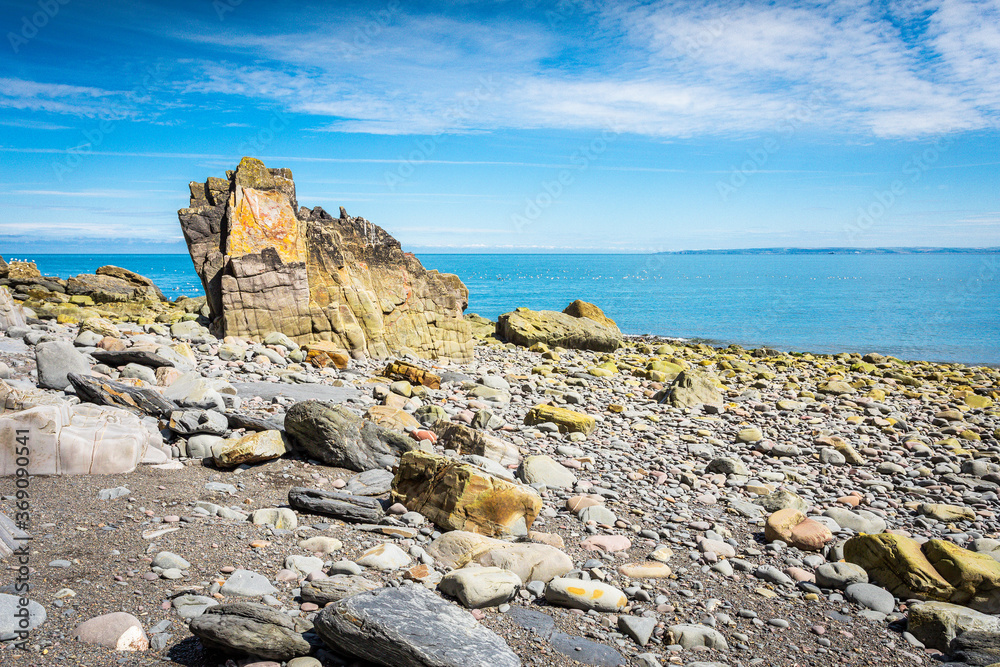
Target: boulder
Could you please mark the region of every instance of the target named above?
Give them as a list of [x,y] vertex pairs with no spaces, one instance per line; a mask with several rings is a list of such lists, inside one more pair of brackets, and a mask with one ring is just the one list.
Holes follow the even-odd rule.
[[527,484],[540,484],[550,488],[572,489],[577,482],[576,477],[570,470],[547,455],[535,455],[524,458],[518,472],[521,479]]
[[31,449],[27,470],[34,475],[122,474],[133,471],[142,459],[152,439],[152,434],[136,416],[122,410],[85,404],[70,405],[64,403],[57,405],[42,405],[25,410],[0,416],[0,475],[14,475],[17,469],[19,457],[17,452],[19,439]]
[[192,619],[188,627],[191,633],[199,638],[205,647],[225,653],[236,653],[283,661],[299,656],[309,655],[312,646],[301,634],[312,629],[310,622],[300,618],[294,618],[260,604],[240,602],[207,608],[202,614]]
[[617,325],[612,319],[608,318],[598,306],[578,299],[570,303],[562,312],[576,318],[588,318],[610,329],[614,330],[618,329]]
[[955,589],[948,601],[957,604],[961,604],[985,613],[995,614],[1000,613],[1000,562],[987,554],[970,551],[945,540],[933,539],[923,544],[921,548],[928,561],[941,576]]
[[364,420],[340,405],[314,400],[308,400],[293,405],[285,414],[284,425],[293,445],[311,457],[325,464],[357,471],[363,471],[395,464],[399,455],[416,447],[417,443],[411,438]]
[[108,648],[119,651],[146,651],[149,647],[149,641],[140,621],[130,614],[123,612],[114,612],[93,618],[77,626],[73,634],[75,640]]
[[596,580],[585,580],[570,578],[556,578],[548,582],[544,593],[546,601],[552,604],[586,611],[613,612],[620,611],[627,603],[627,598],[622,591],[612,586]]
[[440,389],[441,377],[432,373],[410,363],[399,361],[389,362],[382,374],[390,380],[403,380],[409,382],[413,385],[421,385],[431,389]]
[[804,551],[819,551],[829,542],[833,540],[833,536],[830,530],[824,525],[812,519],[806,518],[802,512],[790,507],[776,511],[767,518],[765,526],[765,537],[768,541],[781,540],[792,546]]
[[439,563],[457,570],[471,564],[487,567],[497,567],[514,573],[522,582],[537,581],[547,582],[572,570],[573,563],[569,556],[555,547],[544,544],[520,542],[512,543],[465,531],[456,530],[443,534],[428,546],[427,552]]
[[368,408],[365,414],[365,418],[378,425],[392,430],[406,432],[420,428],[421,424],[413,415],[401,409],[385,405],[373,405]]
[[384,358],[395,352],[412,352],[429,358],[446,357],[467,362],[472,356],[471,326],[463,319],[469,293],[457,276],[425,270],[413,254],[403,252],[398,241],[365,218],[342,215],[336,219],[321,208],[299,208],[290,169],[268,169],[260,161],[246,156],[227,180],[210,178],[204,183],[191,183],[190,207],[177,213],[193,261],[207,295],[213,332],[220,338],[229,335],[258,339],[277,330],[297,343],[326,339],[349,353]]
[[439,420],[432,425],[431,429],[438,437],[438,445],[446,449],[454,449],[461,455],[471,455],[480,456],[497,462],[504,466],[521,463],[521,455],[516,445],[461,423]]
[[513,599],[522,585],[521,579],[514,573],[498,567],[471,567],[452,571],[445,575],[438,585],[438,590],[444,594],[458,599],[465,607],[475,609],[498,606]]
[[285,454],[287,450],[283,434],[274,430],[250,433],[242,438],[225,441],[216,445],[218,453],[213,446],[213,455],[215,463],[220,467],[229,468],[244,464],[258,463],[279,458]]
[[311,489],[303,487],[291,487],[288,493],[288,500],[291,507],[297,510],[328,516],[346,521],[377,524],[382,518],[384,514],[382,507],[378,500],[373,498],[317,489]]
[[912,598],[948,601],[955,592],[955,588],[937,572],[921,550],[920,544],[909,538],[889,533],[859,535],[848,540],[844,546],[844,556],[847,561],[860,566],[867,572],[870,579],[876,581],[900,599]]
[[684,370],[678,374],[669,387],[664,390],[659,398],[659,402],[682,408],[689,408],[701,405],[707,405],[721,407],[724,399],[710,376],[701,374],[688,370]]
[[562,433],[569,433],[578,432],[588,436],[596,429],[596,421],[592,416],[565,408],[546,404],[539,404],[530,409],[523,420],[526,425],[533,425],[550,422],[556,424]]
[[476,621],[472,614],[446,601],[423,586],[409,585],[396,588],[383,588],[347,597],[324,608],[315,619],[315,629],[320,638],[336,652],[344,652],[378,664],[402,667],[468,667],[472,665],[490,665],[494,667],[520,667],[521,662],[500,637]]
[[496,324],[496,336],[519,346],[528,347],[540,343],[550,347],[557,347],[605,352],[612,352],[621,346],[623,338],[617,326],[609,326],[588,317],[579,317],[556,311],[535,311],[525,308],[518,308],[514,311],[500,315]]
[[72,373],[89,375],[91,369],[90,364],[82,353],[78,351],[72,343],[67,341],[50,341],[39,343],[35,347],[35,352],[38,380],[39,386],[47,389],[62,390],[71,385],[67,374]]
[[541,498],[529,488],[511,483],[488,474],[480,468],[445,457],[419,451],[411,451],[402,456],[392,484],[392,501],[401,503],[411,511],[419,512],[444,530],[464,530],[492,536],[511,535],[526,535],[542,506]]
[[360,593],[382,588],[382,584],[359,575],[336,575],[330,577],[303,582],[301,588],[301,596],[303,601],[310,602],[323,606]]
[[[990,633],[995,635],[1000,633],[1000,617],[981,613],[956,604],[934,601],[911,605],[907,614],[907,630],[928,647],[952,654],[954,639],[968,633]],[[973,664],[989,664],[984,662],[977,662]]]
[[6,332],[11,327],[22,327],[26,326],[26,318],[23,310],[21,306],[13,300],[11,293],[7,287],[0,287],[0,331]]
[[95,404],[119,408],[141,416],[150,416],[158,418],[169,418],[178,406],[153,389],[136,387],[108,380],[85,375],[71,373],[67,376],[80,400]]
[[0,379],[0,415],[10,412],[15,412],[42,405],[61,405],[65,403],[66,399],[56,394],[39,389],[15,387]]

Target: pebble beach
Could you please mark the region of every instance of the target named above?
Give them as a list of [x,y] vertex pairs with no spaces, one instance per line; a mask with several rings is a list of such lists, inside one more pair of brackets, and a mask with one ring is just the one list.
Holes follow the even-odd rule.
[[[111,336],[125,349],[159,345],[189,356],[190,369],[242,413],[280,425],[291,407],[309,398],[332,401],[361,417],[374,406],[389,406],[420,422],[418,429],[396,416],[427,453],[457,457],[427,431],[441,420],[472,426],[516,448],[522,462],[495,464],[500,475],[539,494],[542,506],[527,535],[515,539],[560,550],[573,564],[554,581],[487,582],[505,601],[466,611],[525,665],[928,665],[948,662],[943,650],[906,629],[908,610],[919,601],[895,596],[844,560],[844,544],[853,536],[886,532],[922,543],[937,538],[986,556],[1000,558],[997,490],[1000,486],[1000,413],[995,406],[998,372],[985,367],[900,361],[874,354],[809,355],[629,336],[614,353],[504,344],[482,327],[473,361],[462,364],[407,360],[440,378],[440,389],[384,377],[385,361],[353,359],[342,368],[308,364],[295,343],[265,345],[231,337],[219,341],[193,321],[171,326],[119,324],[97,336],[79,325],[48,322],[10,330],[0,344],[6,386],[26,392],[37,384],[36,345],[63,340],[82,356]],[[319,463],[300,450],[257,463],[220,468],[210,456],[212,440],[190,436],[161,444],[162,455],[126,474],[34,477],[30,597],[45,609],[45,621],[31,634],[26,651],[4,646],[3,664],[146,665],[287,664],[209,649],[188,627],[190,619],[217,605],[252,600],[284,616],[290,627],[310,628],[324,606],[308,594],[312,582],[339,577],[360,588],[429,589],[449,607],[465,609],[478,584],[469,581],[445,595],[438,583],[455,568],[435,545],[447,533],[390,497],[391,466],[366,474]],[[386,514],[377,524],[346,521],[288,507],[290,487],[349,492],[381,501]],[[138,620],[149,649],[126,653],[107,647],[107,636],[80,641],[81,623],[121,611]],[[661,400],[672,374],[693,369],[715,378],[720,404],[677,408]],[[587,434],[525,417],[541,403],[593,418],[594,428]],[[304,633],[315,644],[288,666],[367,664]],[[818,544],[793,529],[775,540],[774,514],[796,512],[830,532]],[[622,596],[610,609],[574,599],[597,588]],[[140,372],[93,363],[95,372],[118,380]],[[4,494],[0,510],[13,517],[16,498]],[[577,581],[559,596],[556,583]]]

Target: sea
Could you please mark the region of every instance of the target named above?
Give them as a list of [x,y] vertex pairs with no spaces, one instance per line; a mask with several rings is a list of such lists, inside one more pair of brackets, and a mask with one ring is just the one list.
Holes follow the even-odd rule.
[[[560,311],[576,298],[595,303],[627,333],[700,340],[717,345],[735,343],[747,348],[766,346],[782,350],[822,353],[877,352],[906,359],[1000,366],[1000,254],[883,254],[735,255],[723,254],[417,254],[425,268],[457,274],[470,290],[468,310],[492,319],[519,306]],[[36,262],[43,274],[63,277],[92,272],[99,266],[113,263],[151,278],[169,298],[204,294],[189,255],[79,255],[19,256]]]

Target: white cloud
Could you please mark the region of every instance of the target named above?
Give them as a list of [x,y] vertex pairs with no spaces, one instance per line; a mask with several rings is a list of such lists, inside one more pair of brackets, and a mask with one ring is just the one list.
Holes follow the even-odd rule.
[[315,129],[380,134],[425,134],[510,129],[618,129],[656,137],[772,132],[782,127],[904,138],[996,127],[1000,105],[1000,13],[996,0],[874,4],[851,0],[826,4],[802,3],[782,6],[748,2],[719,8],[718,3],[610,2],[584,7],[553,27],[528,15],[505,23],[395,13],[388,21],[319,19],[310,31],[274,35],[217,33],[178,37],[254,55],[253,66],[234,66],[216,61],[201,61],[185,91],[239,95],[282,104],[287,110],[331,120]]

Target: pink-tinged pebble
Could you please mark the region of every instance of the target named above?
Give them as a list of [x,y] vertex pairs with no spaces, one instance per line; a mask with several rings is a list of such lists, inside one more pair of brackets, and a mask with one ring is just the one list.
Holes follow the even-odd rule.
[[344,488],[347,484],[345,480],[341,479],[338,478],[332,482],[332,486],[337,489]]
[[159,575],[155,573],[151,572],[148,572],[143,574],[143,578],[147,581],[154,581],[158,579],[159,579]]
[[626,537],[622,535],[594,535],[582,541],[581,546],[584,550],[593,551],[600,550],[610,552],[614,552],[626,550],[631,547],[631,541]]
[[400,503],[395,503],[388,507],[387,512],[394,515],[401,515],[407,513],[407,508]]
[[235,571],[235,567],[231,566],[225,566],[220,569],[220,573],[226,574],[230,574],[234,572]]
[[272,661],[256,661],[252,662],[244,663],[242,667],[281,667],[280,663]]
[[582,464],[580,461],[573,459],[564,459],[559,462],[565,467],[575,469],[582,469]]
[[321,570],[316,570],[308,574],[305,579],[310,582],[322,579],[328,578],[327,574]]
[[157,487],[160,490],[165,490],[166,488],[165,486],[161,485]]
[[298,580],[299,576],[298,573],[288,569],[282,569],[277,572],[276,580],[281,581],[289,582]]
[[826,630],[824,626],[820,625],[815,625],[810,628],[813,633],[817,635],[821,635],[825,634]]
[[714,495],[708,494],[702,494],[695,498],[696,502],[706,505],[716,505],[717,499]]
[[485,618],[485,614],[482,610],[478,609],[469,610],[473,616],[477,621],[481,620]]
[[785,573],[796,582],[804,582],[815,583],[815,575],[801,568],[795,567],[790,567],[785,570]]
[[167,601],[163,601],[160,605],[160,608],[164,610],[169,610],[173,607],[172,606],[171,602]]
[[180,521],[180,517],[176,515],[168,515],[163,517],[163,521],[166,523],[176,523]]
[[305,602],[300,605],[300,609],[305,612],[317,611],[320,607],[316,604],[311,602]]

